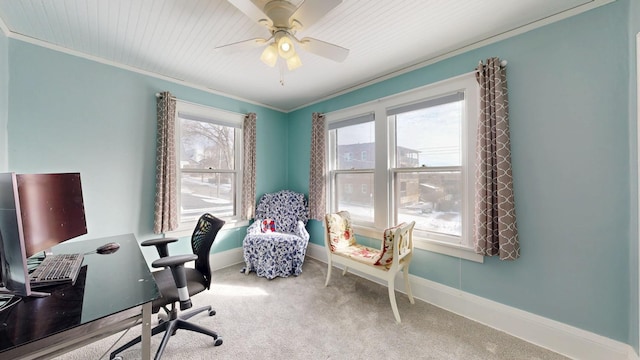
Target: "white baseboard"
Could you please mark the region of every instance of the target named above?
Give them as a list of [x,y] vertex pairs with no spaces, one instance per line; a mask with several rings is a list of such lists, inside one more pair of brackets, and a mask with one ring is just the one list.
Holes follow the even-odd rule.
[[[512,307],[453,288],[416,276],[410,275],[410,280],[413,296],[418,299],[478,322],[544,348],[574,359],[587,360],[640,360],[639,356],[630,345],[547,318]],[[307,249],[307,255],[322,262],[328,262],[325,247],[310,243]],[[404,284],[399,273],[396,283],[396,290],[404,293]],[[367,279],[380,283],[378,279],[362,275]]]
[[211,271],[219,270],[240,263],[244,263],[243,253],[243,249],[240,247],[236,248],[222,252],[210,255],[210,261]]

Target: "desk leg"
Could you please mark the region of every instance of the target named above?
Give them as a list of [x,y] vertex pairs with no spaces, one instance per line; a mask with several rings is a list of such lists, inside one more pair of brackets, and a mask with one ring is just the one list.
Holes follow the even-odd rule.
[[142,308],[142,322],[141,337],[142,355],[142,359],[151,359],[151,348],[150,350],[151,342],[151,325],[152,303],[151,302],[145,303]]

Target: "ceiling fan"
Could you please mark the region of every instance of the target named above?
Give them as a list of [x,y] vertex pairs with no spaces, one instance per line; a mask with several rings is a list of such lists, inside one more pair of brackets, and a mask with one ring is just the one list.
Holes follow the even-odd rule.
[[250,0],[227,0],[233,5],[249,17],[267,28],[271,35],[267,38],[256,38],[219,46],[214,49],[232,51],[240,51],[261,46],[266,46],[260,58],[264,63],[271,67],[275,66],[279,57],[284,59],[290,72],[302,65],[300,58],[296,52],[294,42],[308,52],[339,62],[344,61],[350,51],[340,46],[309,37],[299,39],[295,36],[297,32],[314,24],[334,8],[342,2],[342,0],[306,0],[298,7],[286,0],[276,0],[268,1],[262,9]]

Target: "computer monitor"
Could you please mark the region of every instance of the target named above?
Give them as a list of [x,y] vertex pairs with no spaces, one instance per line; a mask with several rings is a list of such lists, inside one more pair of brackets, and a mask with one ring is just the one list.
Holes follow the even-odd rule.
[[26,256],[29,257],[41,251],[45,251],[59,243],[87,233],[80,173],[60,173],[58,174],[20,174],[16,175]]
[[30,296],[32,293],[29,282],[27,259],[34,254],[47,250],[57,244],[87,233],[80,173],[32,174],[1,173],[0,178],[0,257],[2,285],[10,292],[21,295]]

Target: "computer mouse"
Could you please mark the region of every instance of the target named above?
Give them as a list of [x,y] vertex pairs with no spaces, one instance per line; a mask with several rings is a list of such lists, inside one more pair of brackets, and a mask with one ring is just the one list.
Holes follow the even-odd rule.
[[115,252],[120,248],[120,244],[114,242],[110,242],[103,245],[97,248],[96,251],[99,254],[110,254]]

